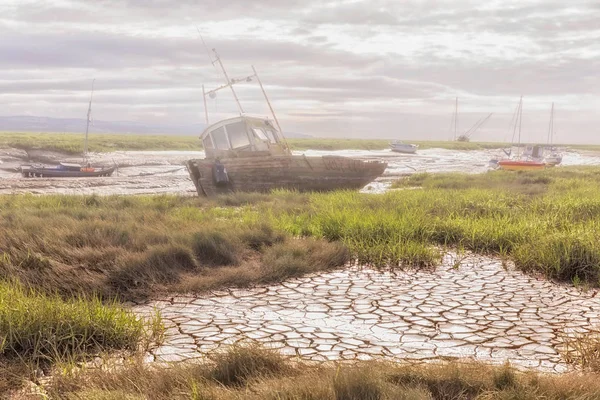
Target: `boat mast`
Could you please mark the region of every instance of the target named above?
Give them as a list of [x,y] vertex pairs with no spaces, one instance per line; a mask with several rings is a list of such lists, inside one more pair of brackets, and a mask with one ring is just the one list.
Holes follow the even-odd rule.
[[256,77],[262,92],[271,112],[272,115],[276,123],[280,133],[282,133],[282,130],[274,111],[266,93],[266,92],[258,75],[254,66],[252,66],[252,69],[254,73],[255,78]]
[[548,139],[548,144],[550,145],[552,144],[553,136],[553,117],[554,107],[554,103],[553,101],[551,109],[551,113],[549,125],[548,136],[547,141]]
[[94,88],[95,79],[93,79],[92,86],[91,95],[90,97],[87,118],[85,137],[84,146],[84,160],[87,160],[88,146],[88,138],[89,126],[91,121],[92,103],[93,98]]
[[216,60],[212,63],[218,62],[218,63],[225,78],[228,86],[230,87],[240,113],[240,115],[244,114],[244,111],[233,87],[233,81],[230,80],[219,56],[215,48],[212,49],[216,57]]
[[455,102],[455,108],[454,127],[454,139],[455,141],[457,137],[457,133],[458,111],[458,97],[456,97]]
[[202,85],[203,98],[204,104],[204,105],[205,116],[206,122],[207,127],[209,123],[208,111],[206,99],[206,94],[205,87],[206,86]]
[[[519,146],[518,149],[520,150],[521,140],[521,135],[522,117],[522,107],[523,103],[522,98],[523,96],[521,95],[519,106],[519,123],[518,138],[518,142]],[[520,156],[520,151],[519,151],[518,155]]]

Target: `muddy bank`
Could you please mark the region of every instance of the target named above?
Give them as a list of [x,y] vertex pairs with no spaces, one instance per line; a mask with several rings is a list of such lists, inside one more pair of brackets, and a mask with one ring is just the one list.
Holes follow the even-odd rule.
[[[117,165],[118,169],[112,177],[104,178],[22,178],[18,171],[19,165],[30,162],[39,162],[56,165],[59,161],[82,162],[81,157],[53,152],[34,150],[27,152],[16,149],[1,149],[0,154],[0,194],[17,193],[50,194],[97,194],[101,195],[122,194],[166,194],[195,195],[195,190],[183,163],[188,159],[204,157],[204,151],[126,151],[90,154],[90,161],[95,165]],[[380,192],[386,190],[392,180],[418,172],[427,172],[431,173],[446,172],[482,173],[488,170],[488,163],[491,158],[502,156],[500,150],[489,150],[463,151],[439,149],[424,149],[413,155],[390,152],[390,150],[369,151],[359,150],[325,151],[311,150],[293,153],[310,156],[339,155],[368,160],[383,160],[389,163],[383,176],[365,187],[364,192]],[[592,152],[568,152],[564,154],[563,165],[600,165],[600,154]]]

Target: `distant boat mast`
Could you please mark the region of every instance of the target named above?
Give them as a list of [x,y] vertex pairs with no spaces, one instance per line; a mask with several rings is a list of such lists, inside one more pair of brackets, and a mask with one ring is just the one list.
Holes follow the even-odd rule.
[[458,97],[456,97],[455,104],[455,108],[454,127],[454,140],[458,139],[457,138],[458,124]]
[[94,91],[94,87],[95,79],[93,79],[92,86],[91,95],[90,97],[87,118],[85,137],[84,146],[84,159],[87,160],[88,150],[88,137],[89,127],[91,120],[92,107],[92,103]]
[[551,113],[549,125],[548,136],[547,141],[548,139],[548,143],[550,146],[553,142],[554,126],[553,122],[554,108],[554,103],[553,101],[551,109]]

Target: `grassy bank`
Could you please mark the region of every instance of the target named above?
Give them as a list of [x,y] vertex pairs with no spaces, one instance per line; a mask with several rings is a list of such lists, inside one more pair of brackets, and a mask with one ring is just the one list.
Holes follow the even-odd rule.
[[[112,134],[90,134],[88,140],[88,147],[90,152],[107,152],[129,150],[201,150],[200,142],[197,136],[160,135]],[[0,132],[0,147],[9,147],[30,150],[49,150],[72,154],[82,154],[84,145],[84,134],[62,133],[41,133],[19,132]]]
[[24,379],[39,375],[38,371],[49,371],[58,363],[73,365],[108,352],[120,351],[124,354],[135,354],[146,349],[153,343],[159,340],[162,333],[161,322],[159,316],[145,320],[111,302],[101,302],[98,298],[82,296],[66,300],[56,295],[49,295],[27,288],[15,281],[0,281],[0,398],[9,389],[21,386]]
[[[90,152],[105,152],[129,150],[202,150],[202,145],[197,135],[153,135],[131,134],[90,134],[88,143]],[[28,150],[32,149],[51,150],[74,154],[82,153],[84,134],[63,133],[0,132],[0,147],[8,147],[19,148]],[[388,149],[390,140],[378,139],[329,139],[325,138],[303,139],[289,138],[287,142],[292,150],[343,150],[347,149],[370,150],[377,150]],[[460,150],[472,150],[500,148],[506,145],[499,143],[489,143],[438,141],[418,141],[410,143],[419,144],[421,149],[434,148],[440,148]]]
[[508,366],[494,367],[475,364],[403,365],[369,362],[364,362],[352,365],[313,367],[286,361],[279,355],[256,347],[235,347],[227,353],[212,355],[212,363],[190,366],[175,366],[169,369],[152,368],[135,362],[120,371],[92,371],[80,375],[59,377],[48,392],[50,398],[63,399],[205,399],[224,400],[228,399],[319,400],[408,400],[511,399],[594,399],[600,397],[600,384],[595,374],[551,376],[517,372]]
[[323,194],[301,194],[290,192],[276,192],[272,194],[239,194],[210,199],[163,196],[133,197],[29,196],[0,196],[0,277],[17,277],[24,283],[46,291],[58,291],[64,294],[98,293],[103,297],[139,298],[155,292],[201,290],[227,286],[243,286],[276,281],[310,272],[340,267],[352,257],[365,264],[380,266],[427,266],[437,264],[444,248],[496,255],[513,260],[519,268],[560,280],[598,285],[600,277],[600,168],[557,168],[541,172],[517,173],[498,171],[476,176],[455,174],[434,175],[418,174],[396,184],[401,190],[379,195],[342,192]]
[[278,226],[295,235],[306,235],[344,243],[362,262],[383,265],[412,264],[418,266],[436,264],[440,249],[446,247],[496,255],[514,260],[516,265],[526,271],[541,272],[550,278],[597,285],[600,280],[600,246],[597,239],[600,234],[600,171],[597,167],[587,168],[559,168],[542,172],[516,173],[496,171],[481,175],[448,174],[438,175],[417,174],[394,185],[405,189],[424,188],[416,190],[400,190],[377,196],[348,192],[311,195],[309,204],[304,208],[271,213]]
[[339,267],[350,258],[344,245],[309,238],[297,240],[266,222],[260,222],[258,209],[235,207],[246,202],[285,202],[284,197],[267,200],[267,195],[242,195],[235,197],[223,197],[215,201],[192,198],[162,196],[154,197],[0,196],[0,279],[17,278],[25,284],[47,292],[57,291],[64,295],[76,295],[80,293],[95,293],[104,298],[119,297],[125,299],[144,297],[151,293],[192,290],[197,291],[226,286],[244,286],[275,281],[313,271]]

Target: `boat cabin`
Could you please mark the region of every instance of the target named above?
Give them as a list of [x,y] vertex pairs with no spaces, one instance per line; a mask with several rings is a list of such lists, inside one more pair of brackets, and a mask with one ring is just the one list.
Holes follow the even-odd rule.
[[234,118],[227,119],[214,124],[206,128],[200,137],[206,154],[206,158],[221,158],[244,157],[276,155],[287,155],[291,154],[282,135],[275,127],[271,121],[265,118],[252,117],[248,116],[242,116]]

